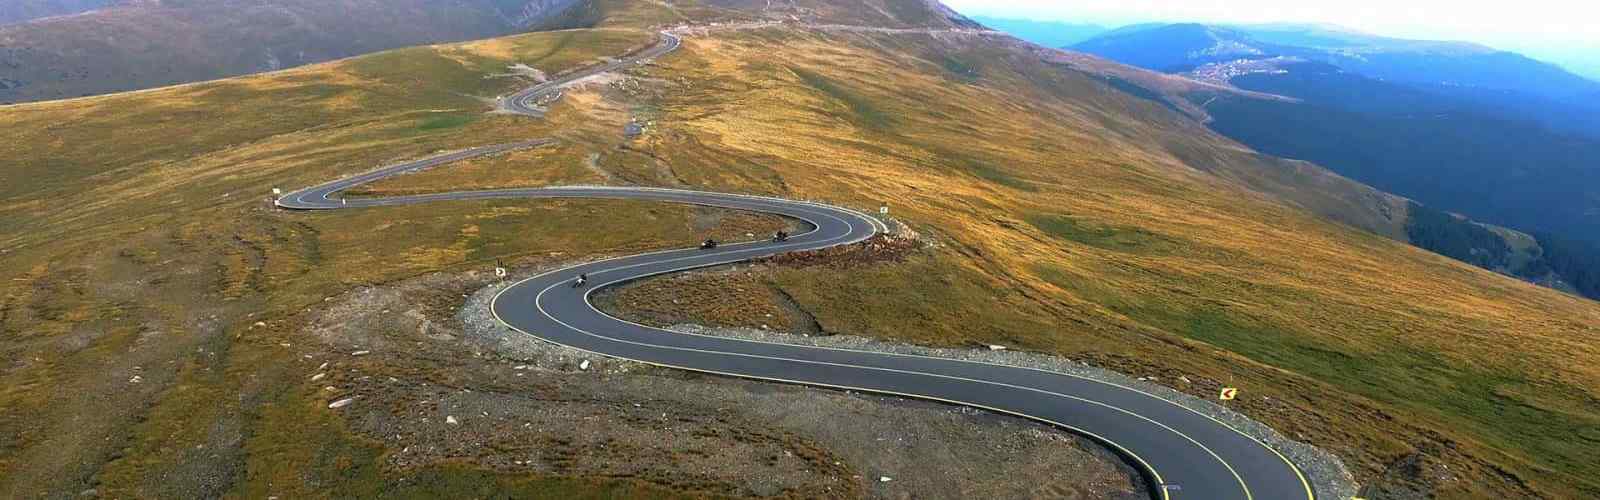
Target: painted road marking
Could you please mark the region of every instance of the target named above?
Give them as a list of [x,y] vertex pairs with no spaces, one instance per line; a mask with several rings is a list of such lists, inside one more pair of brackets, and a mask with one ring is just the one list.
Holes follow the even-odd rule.
[[[543,306],[543,296],[558,286],[558,282],[541,290],[534,298],[534,305],[541,315],[571,330],[593,337],[613,342],[659,349],[769,360],[916,375],[990,385],[1032,392],[1103,407],[1150,423],[1184,439],[1209,455],[1224,467],[1234,478],[1247,500],[1255,499],[1248,485],[1231,464],[1208,447],[1184,433],[1151,418],[1107,403],[1038,388],[929,372],[838,363],[734,352],[713,351],[648,343],[599,334],[572,325],[549,313]],[[841,386],[819,382],[725,373],[707,369],[686,367],[644,361],[596,352],[601,355],[694,371],[813,385],[836,387],[942,401],[968,406],[991,409],[986,406],[928,395],[912,394],[863,387]],[[1008,410],[997,410],[1047,422],[1085,434],[1112,445],[1133,457],[1155,476],[1158,484],[1163,483],[1153,466],[1137,455],[1113,441],[1082,429],[1044,418]],[[491,300],[491,313],[499,322],[525,334],[530,334],[501,319],[494,308],[499,296],[520,283],[504,289]],[[615,280],[591,288],[584,296],[584,302],[594,309],[590,297],[594,291],[627,280]],[[672,334],[677,332],[639,325],[644,328]],[[777,344],[769,342],[730,339],[737,342]],[[636,264],[597,272],[605,272],[644,265]],[[530,335],[549,342],[564,345],[539,336]],[[713,266],[745,259],[709,264]],[[676,271],[664,271],[646,276],[670,273]],[[565,346],[585,350],[575,346]]]
[[[770,197],[746,195],[711,193],[700,193],[682,190],[653,189],[647,188],[632,188],[623,191],[653,191],[664,194],[659,201],[664,201],[714,206],[721,206],[741,210],[768,211],[772,208],[764,205],[763,201],[768,201],[786,204],[788,208],[794,209],[796,205],[808,205],[828,209],[819,214],[807,211],[801,211],[807,215],[842,221],[834,215],[843,212],[854,218],[859,218],[873,229],[887,231],[887,225],[880,220],[868,216],[860,211],[853,210],[848,208],[829,206],[819,203],[798,202]],[[279,199],[280,206],[287,204],[296,204],[301,206],[295,208],[336,208],[347,203],[342,198],[339,204],[334,204],[328,198],[329,194],[340,191],[349,187],[362,184],[398,173],[398,169],[383,169],[379,171],[324,185],[320,187],[307,189],[295,194],[291,194],[288,199]],[[555,189],[516,189],[483,191],[447,194],[406,197],[399,197],[382,200],[376,200],[354,204],[361,206],[382,206],[439,200],[462,199],[486,199],[504,197],[542,197],[541,192],[560,192],[560,188]],[[1152,394],[1136,389],[1109,382],[1090,380],[1099,383],[1116,387],[1169,403],[1174,406],[1205,418],[1250,440],[1276,455],[1298,476],[1301,482],[1305,486],[1307,498],[1313,498],[1310,485],[1297,467],[1280,453],[1259,440],[1240,431],[1217,419]],[[417,167],[419,163],[433,166],[487,153],[496,148],[492,146],[478,149],[473,149],[454,154],[413,163],[410,167]],[[1155,476],[1155,484],[1162,485],[1161,497],[1165,498],[1170,496],[1168,489],[1176,490],[1180,488],[1175,484],[1171,484],[1161,481],[1159,473],[1155,472],[1145,461],[1134,456],[1135,460],[1139,462]],[[580,329],[572,328],[578,332],[610,341],[652,346],[650,347],[672,349],[671,347],[628,341],[597,334]],[[986,408],[994,411],[1032,418],[1050,423],[1091,436],[1098,437],[1091,433],[1055,422],[1027,415],[995,408]],[[1248,488],[1229,463],[1214,453],[1210,453],[1212,457],[1216,459],[1234,475],[1244,489],[1244,493],[1248,499],[1251,494]],[[713,354],[763,358],[813,364],[817,363],[798,359],[789,359],[737,353],[717,352]],[[857,368],[907,373],[914,373],[919,375],[941,377],[937,374],[913,371],[888,369],[843,364],[837,366],[853,366]],[[730,252],[724,255],[731,257],[757,253],[763,250],[772,251],[789,246],[785,245],[772,248]],[[922,395],[898,394],[902,396],[916,397],[970,406],[983,407],[977,405]],[[1115,409],[1116,407],[1067,395],[1034,389],[1033,390],[1070,399],[1074,399]],[[329,206],[318,207],[316,203],[308,201],[306,195],[310,194],[314,196],[317,190],[325,190],[320,193],[322,198]],[[721,373],[711,370],[672,366],[674,368],[739,377],[749,377],[734,373]],[[602,268],[601,273],[619,271],[623,269],[639,267],[647,264],[639,263],[637,264]],[[858,231],[853,229],[844,235],[824,240],[824,244],[857,236]],[[896,353],[870,353],[881,356],[944,359],[935,357],[915,355],[903,355]],[[606,198],[613,197],[602,194],[597,196],[593,194],[582,191],[584,187],[573,186],[581,190],[569,196]],[[491,301],[491,311],[497,319],[501,319],[493,305],[508,288],[496,294]],[[964,379],[957,377],[942,376],[942,378],[951,378],[995,385],[1009,386],[1011,385],[980,380]],[[869,351],[812,346],[821,350],[846,351],[868,353]],[[1076,378],[1083,378],[1066,374],[1022,367],[1009,367],[1016,369],[1046,372]],[[728,200],[739,198],[757,202],[749,206],[739,206],[743,203],[736,203]],[[956,359],[945,359],[949,361],[1000,366],[988,363]],[[703,202],[704,197],[708,195],[714,198],[721,196],[724,201]],[[1167,426],[1136,413],[1135,416],[1143,419],[1162,427]],[[539,296],[548,288],[534,297],[535,306],[543,311]],[[1203,450],[1211,452],[1207,447],[1191,439],[1187,440]],[[850,241],[859,241],[871,235],[874,231],[868,231],[864,234]],[[546,317],[558,323],[571,327],[560,320],[545,313]],[[887,215],[887,204],[883,203],[880,207],[880,214]],[[1114,442],[1101,438],[1101,441],[1120,449],[1122,448]],[[852,388],[861,390],[894,394],[893,392],[859,388]],[[687,334],[680,332],[668,332],[683,335],[712,337],[708,335]],[[604,191],[607,187],[589,186],[585,188]],[[773,342],[749,341],[744,341],[759,344],[780,344]],[[677,250],[666,250],[659,252],[650,252],[642,255],[672,252]],[[514,284],[511,288],[534,279],[534,277]],[[694,257],[675,258],[667,261],[687,260]],[[556,270],[541,274],[541,276],[557,273],[563,270]],[[812,382],[809,385],[840,387]],[[626,257],[618,257],[611,259],[603,259],[599,262],[622,259]],[[587,304],[592,288],[583,298]],[[506,325],[525,334],[530,334],[508,324]],[[748,257],[735,258],[732,262],[741,261]],[[568,196],[556,194],[551,198],[560,198]],[[529,97],[534,96],[540,88],[535,91],[529,93]],[[1020,389],[1029,389],[1021,386],[1011,386]],[[600,69],[595,73],[607,71],[607,69]],[[668,37],[669,41],[676,42],[674,38]],[[683,196],[688,199],[678,199],[678,196]],[[603,312],[599,313],[604,316],[609,316]],[[671,365],[657,364],[662,367]],[[407,166],[398,166],[401,170]],[[847,222],[846,225],[851,226],[855,225]],[[632,323],[621,320],[616,320],[625,323]],[[724,339],[737,341],[740,339]],[[1168,427],[1167,430],[1177,431]],[[640,257],[641,255],[634,255],[633,257]],[[1180,433],[1176,434],[1188,438]],[[653,264],[661,264],[661,261]],[[497,270],[502,268],[496,266]],[[606,355],[601,353],[594,354]]]
[[[662,201],[672,201],[711,206],[720,206],[737,209],[762,211],[771,209],[768,207],[764,207],[762,202],[777,202],[782,203],[785,201],[767,197],[740,195],[721,195],[727,198],[748,200],[757,202],[752,206],[743,206],[743,204],[726,201],[708,201],[702,197],[709,195],[714,197],[718,195],[714,193],[698,193],[681,190],[655,189],[637,189],[621,190],[614,188],[609,189],[600,187],[588,189],[577,188],[573,190],[577,193],[571,193],[577,196],[588,196],[607,197],[609,196],[586,193],[582,191],[608,191],[612,190],[627,191],[651,191],[663,194]],[[1209,454],[1226,468],[1229,469],[1230,474],[1237,480],[1244,491],[1246,498],[1250,498],[1251,493],[1241,478],[1238,477],[1238,473],[1232,470],[1232,465],[1222,459],[1205,446],[1186,436],[1181,433],[1177,433],[1188,441],[1198,446]],[[810,203],[805,205],[809,205],[821,208],[830,208],[837,211],[842,211],[856,218],[860,218],[860,222],[868,223],[872,229],[876,229],[882,225],[879,222],[858,212],[851,210],[838,207],[828,207],[821,204]],[[540,190],[506,190],[507,192],[500,193],[488,192],[479,192],[480,194],[491,195],[511,195],[532,196],[537,197],[539,191],[549,192],[553,191],[557,192],[564,191],[561,189],[542,189]],[[821,242],[822,246],[827,246],[827,244],[855,236],[856,238],[850,241],[858,241],[872,235],[876,231],[867,231],[863,233],[855,231],[850,231],[843,235],[837,236]],[[800,212],[807,215],[792,214],[789,216],[797,216],[803,220],[808,218],[807,216],[827,218],[837,222],[845,222],[846,225],[853,225],[836,216],[832,213],[824,212],[812,212],[808,210],[803,210]],[[373,203],[387,205],[391,202],[398,203],[402,203],[410,201],[429,201],[433,199],[449,199],[442,196],[435,197],[420,197],[409,200],[390,200],[378,201]],[[648,265],[645,262],[617,267],[604,268],[596,272],[605,273]],[[969,406],[975,406],[968,403],[957,401],[953,401],[922,395],[900,394],[904,396],[915,397],[944,401],[957,404],[965,404]],[[751,257],[742,250],[741,252],[731,252],[729,256],[738,256],[728,262],[742,261]],[[1080,432],[1086,435],[1094,436],[1094,434],[1081,429],[1074,428],[1070,426],[1061,425],[1060,423],[1042,419],[1039,419],[1065,428]],[[751,249],[757,252],[772,252],[785,247],[800,246],[798,245],[782,245],[775,247],[771,247],[763,249]],[[605,338],[612,341],[618,341],[618,339],[603,336],[579,329],[574,329],[592,336]],[[673,368],[688,369],[692,371],[699,371],[713,373],[719,373],[714,371],[708,370],[673,366]],[[1138,460],[1146,469],[1159,476],[1149,464],[1142,460]],[[1020,416],[1038,419],[1038,417],[990,408],[1004,413],[1016,414]],[[674,259],[670,259],[666,262],[681,260],[689,260],[697,257],[688,256]],[[1297,476],[1301,472],[1286,460],[1283,461],[1293,470]],[[1075,398],[1057,393],[1051,393],[1051,395],[1084,401],[1080,398]],[[697,200],[691,199],[682,199],[678,196],[698,196],[703,198]],[[364,182],[368,182],[373,179],[361,179],[360,181],[349,183],[349,185],[359,184]],[[1122,388],[1145,394],[1147,396],[1155,396],[1150,394],[1130,388],[1122,387]],[[849,349],[824,348],[820,349],[827,350],[856,351]],[[877,392],[881,391],[865,388],[856,387],[852,389],[855,389]],[[1276,454],[1276,450],[1273,450],[1257,440],[1257,443]],[[1101,441],[1116,446],[1115,442],[1101,438]],[[879,355],[898,356],[893,353],[875,353]],[[913,372],[902,372],[905,373],[916,373],[922,375],[930,375],[939,376],[934,374]],[[563,270],[555,270],[541,275],[553,274]],[[738,374],[721,373],[722,375],[742,376]],[[993,384],[993,382],[970,380],[974,382],[987,383]],[[611,259],[603,259],[606,260],[619,260],[625,257],[618,257]],[[649,252],[652,253],[666,253],[674,250],[668,250],[660,252]],[[737,356],[740,354],[732,353],[716,353],[726,355],[732,354]],[[821,226],[814,221],[809,221],[814,226]],[[558,319],[550,317],[558,323],[565,323]],[[813,385],[827,385],[813,382],[808,382]],[[1307,485],[1308,498],[1310,496],[1309,485]],[[660,264],[664,262],[659,261],[649,264]],[[1138,415],[1134,415],[1149,421],[1151,420]],[[1165,426],[1155,421],[1150,421],[1158,425]],[[927,357],[925,356],[904,356],[907,357]],[[321,193],[325,196],[329,193],[325,191]],[[500,294],[496,294],[495,300],[499,298]],[[657,346],[650,346],[660,348],[666,346]],[[770,343],[768,342],[752,342],[755,343]],[[688,335],[703,336],[703,335],[688,334]],[[638,343],[634,342],[622,341],[628,343]],[[788,360],[803,362],[802,360]],[[640,257],[640,255],[634,255],[633,257]],[[1098,402],[1085,401],[1085,402],[1096,403]],[[768,358],[771,359],[783,359],[781,358]],[[899,370],[886,370],[889,371],[901,371]],[[1303,475],[1300,479],[1304,482]],[[792,204],[789,208],[795,208]],[[1162,484],[1158,480],[1156,484]],[[557,195],[557,197],[565,197],[563,196]],[[871,369],[867,367],[857,367]],[[1280,454],[1279,458],[1284,458]],[[989,364],[987,363],[977,363],[980,364]],[[498,314],[495,315],[498,320]],[[1156,399],[1162,399],[1157,396]],[[1225,427],[1231,427],[1221,424]],[[373,177],[381,177],[381,175]],[[1099,404],[1109,406],[1102,403]]]

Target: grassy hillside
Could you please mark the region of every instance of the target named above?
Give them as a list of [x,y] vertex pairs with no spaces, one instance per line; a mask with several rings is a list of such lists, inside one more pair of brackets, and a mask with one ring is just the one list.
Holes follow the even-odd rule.
[[777,172],[783,183],[729,179],[712,185],[845,201],[869,207],[881,201],[944,245],[921,263],[873,270],[869,280],[823,272],[787,273],[776,281],[831,330],[943,344],[1002,342],[1093,359],[1131,360],[1238,381],[1307,412],[1322,423],[1260,414],[1276,425],[1342,451],[1356,463],[1382,470],[1414,453],[1473,473],[1471,482],[1430,484],[1443,495],[1525,493],[1523,480],[1547,494],[1566,495],[1586,487],[1593,442],[1569,439],[1596,422],[1596,372],[1589,366],[1600,307],[1473,268],[1380,237],[1337,225],[1245,189],[1245,179],[1274,176],[1282,165],[1238,150],[1155,103],[1130,98],[1093,78],[1040,65],[997,44],[944,37],[807,34],[773,31],[695,41],[671,69],[698,82],[663,99],[679,125],[654,136],[655,156],[670,158],[675,171],[748,171],[676,160],[682,143],[731,152]]
[[[291,336],[301,310],[361,283],[385,282],[440,269],[472,269],[556,251],[583,254],[675,245],[699,237],[693,209],[607,202],[457,204],[321,216],[270,210],[270,188],[302,186],[386,162],[441,150],[545,135],[551,125],[483,114],[488,108],[480,98],[527,85],[513,78],[484,78],[516,60],[553,73],[650,42],[654,35],[624,30],[551,33],[447,47],[416,48],[277,74],[123,95],[20,106],[3,113],[7,153],[28,158],[6,166],[0,269],[4,269],[0,327],[0,497],[29,497],[45,491],[75,493],[93,486],[108,497],[207,496],[234,491],[300,496],[289,484],[324,492],[410,478],[424,486],[484,476],[480,470],[342,472],[325,464],[369,461],[384,450],[331,426],[301,374],[286,371],[297,354],[280,346],[307,342]],[[208,428],[237,436],[233,448],[191,455],[173,442],[208,443]],[[579,229],[608,211],[632,216],[606,217],[613,230],[597,237]],[[175,490],[206,478],[219,484]],[[77,124],[55,127],[67,116]]]
[[[1104,79],[1045,62],[1008,40],[979,35],[850,32],[781,26],[689,36],[683,50],[624,79],[570,92],[543,122],[488,114],[483,100],[518,86],[511,78],[484,78],[516,60],[552,72],[641,44],[652,35],[623,29],[538,34],[491,42],[401,50],[274,74],[153,91],[7,108],[0,116],[8,162],[0,174],[0,332],[0,490],[13,496],[99,484],[103,494],[146,496],[194,461],[226,464],[220,491],[251,494],[314,477],[319,492],[432,473],[347,468],[370,460],[383,446],[351,438],[300,375],[281,368],[298,313],[358,284],[390,281],[435,269],[482,268],[497,259],[620,251],[693,240],[692,209],[599,202],[478,202],[329,214],[285,213],[267,208],[269,188],[300,186],[434,151],[553,135],[563,144],[373,185],[375,193],[583,181],[675,185],[829,200],[866,209],[882,203],[935,244],[905,261],[851,270],[788,269],[767,278],[828,330],[943,346],[996,343],[1069,356],[1197,391],[1177,376],[1242,386],[1238,409],[1346,458],[1375,496],[1416,493],[1450,497],[1570,497],[1600,494],[1595,462],[1600,306],[1468,266],[1317,215],[1339,212],[1275,195],[1336,178],[1311,165],[1277,161],[1246,150],[1161,104],[1120,91]],[[592,5],[609,26],[635,26],[651,20],[765,15],[620,2]],[[162,443],[223,422],[241,429],[243,447],[204,460]],[[919,1],[866,5],[911,25],[950,26]],[[629,141],[620,132],[630,119],[650,123],[642,137]],[[1383,217],[1364,207],[1359,218],[1378,228]]]
[[923,0],[880,0],[848,3],[821,1],[772,2],[739,0],[717,0],[670,6],[662,3],[609,0],[471,0],[455,2],[416,0],[257,0],[126,2],[82,15],[22,22],[49,15],[78,12],[108,5],[104,0],[70,2],[27,2],[14,6],[0,6],[0,26],[12,17],[17,23],[0,29],[0,105],[96,95],[276,70],[404,46],[500,36],[523,31],[608,25],[637,27],[670,22],[710,22],[764,18],[906,27],[962,25],[975,28],[976,24],[949,11],[938,11]]

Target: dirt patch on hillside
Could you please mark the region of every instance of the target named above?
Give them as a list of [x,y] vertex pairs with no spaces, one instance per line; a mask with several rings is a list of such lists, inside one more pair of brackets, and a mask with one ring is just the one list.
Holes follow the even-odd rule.
[[701,324],[756,329],[805,335],[829,335],[814,317],[771,280],[772,271],[778,268],[800,268],[818,266],[840,269],[883,263],[901,262],[925,245],[914,237],[881,234],[862,242],[810,251],[788,253],[760,259],[747,263],[648,278],[597,292],[593,298],[599,308],[626,320],[659,327],[687,324]]
[[794,267],[828,266],[834,268],[846,268],[854,266],[890,262],[902,262],[908,256],[923,246],[923,242],[915,238],[888,234],[879,234],[871,238],[854,244],[843,245],[808,251],[787,253],[756,260],[755,263]]
[[678,273],[639,281],[601,290],[592,297],[601,309],[630,321],[660,327],[713,320],[714,324],[790,332],[796,332],[805,327],[815,328],[815,321],[798,308],[785,307],[780,291],[766,279],[770,265],[756,264],[743,264],[685,273]]
[[333,361],[307,377],[354,431],[384,444],[383,467],[407,469],[462,462],[501,472],[634,479],[698,494],[739,496],[913,498],[969,497],[1144,498],[1145,486],[1124,463],[1082,438],[1020,419],[948,405],[688,373],[603,358],[548,344],[500,327],[487,313],[487,302],[502,284],[486,273],[434,274],[389,286],[360,289],[332,298],[304,329],[324,342]]

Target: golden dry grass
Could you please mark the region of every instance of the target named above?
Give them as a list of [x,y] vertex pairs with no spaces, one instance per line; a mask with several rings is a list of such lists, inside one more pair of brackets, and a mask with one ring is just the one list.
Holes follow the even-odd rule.
[[[1258,156],[1146,101],[1130,98],[1080,75],[984,52],[984,43],[907,35],[860,35],[772,29],[691,39],[660,71],[683,79],[643,102],[660,110],[662,126],[627,147],[666,163],[671,179],[711,188],[833,200],[867,209],[887,201],[898,217],[939,238],[945,248],[923,261],[873,272],[869,280],[804,270],[778,273],[778,282],[832,331],[890,337],[941,345],[1000,342],[1087,358],[1136,358],[1209,377],[1240,379],[1251,393],[1296,403],[1302,414],[1257,416],[1339,451],[1368,476],[1414,452],[1473,474],[1482,484],[1431,485],[1450,495],[1543,493],[1561,495],[1594,487],[1581,479],[1592,444],[1568,439],[1596,421],[1593,387],[1600,386],[1594,343],[1600,310],[1593,303],[1486,272],[1321,218],[1252,188],[1264,186],[1331,214],[1356,213],[1340,190],[1364,196],[1324,170]],[[578,125],[565,149],[613,153],[619,105],[591,89],[558,106],[551,120]],[[394,189],[463,185],[538,185],[565,180],[594,181],[589,172],[551,180],[550,171],[473,171],[471,166],[393,181]],[[940,53],[980,62],[978,82],[964,81],[937,61]],[[1404,220],[1354,215],[1350,221],[1389,234]],[[570,172],[582,154],[562,152],[558,171]],[[1432,451],[1443,442],[1469,450],[1465,458]],[[1320,191],[1324,198],[1296,196],[1295,190]],[[668,183],[645,175],[629,183]],[[1495,466],[1515,471],[1510,479],[1494,472]],[[1295,422],[1307,412],[1322,423]]]
[[[1596,388],[1600,388],[1600,308],[1590,301],[1516,281],[1327,220],[1245,188],[1244,180],[1269,176],[1282,164],[1259,158],[1157,106],[1123,96],[1087,77],[983,52],[984,44],[911,36],[842,35],[775,30],[691,41],[668,69],[691,82],[665,99],[670,128],[655,136],[658,155],[668,156],[674,134],[735,156],[761,157],[780,183],[723,183],[708,175],[710,185],[840,201],[865,208],[886,201],[900,218],[949,240],[936,261],[860,280],[793,273],[785,286],[834,330],[952,345],[1003,338],[1029,347],[1078,355],[1115,354],[1159,359],[1203,373],[1249,377],[1248,389],[1292,401],[1360,431],[1369,449],[1346,454],[1365,468],[1385,465],[1403,454],[1384,449],[1391,430],[1376,421],[1339,421],[1337,404],[1374,404],[1386,415],[1460,442],[1475,459],[1516,471],[1510,483],[1483,468],[1482,484],[1438,486],[1448,495],[1521,493],[1517,479],[1548,495],[1593,491],[1595,442],[1570,438],[1600,422]],[[962,83],[936,61],[941,50],[973,62],[981,75],[977,85]],[[1175,153],[1199,150],[1219,157],[1217,164],[1191,166]],[[1195,341],[1219,350],[1202,356],[1169,352]],[[1078,222],[1063,230],[1034,222],[1050,216]],[[1119,247],[1096,240],[1120,233],[1138,235]],[[1320,401],[1298,392],[1309,383]]]
[[[498,478],[465,468],[397,476],[370,468],[352,471],[328,464],[370,462],[382,449],[353,438],[317,408],[303,375],[284,370],[298,355],[282,346],[306,341],[290,335],[301,311],[357,284],[390,281],[442,269],[485,269],[499,260],[514,261],[687,245],[706,234],[705,210],[610,202],[473,203],[332,214],[294,214],[268,208],[271,187],[295,188],[432,152],[541,136],[550,128],[529,120],[489,115],[485,98],[527,82],[487,76],[434,48],[406,50],[253,77],[104,97],[15,106],[0,115],[6,161],[0,192],[0,367],[0,496],[24,497],[52,491],[74,494],[92,485],[107,496],[144,497],[196,494],[178,487],[214,478],[234,494],[353,491],[409,477],[434,485],[460,481],[605,492],[606,484]],[[554,73],[608,54],[588,50],[626,50],[654,37],[646,32],[607,31],[595,33],[532,34],[514,38],[513,60],[476,60],[483,68],[530,61],[568,39],[540,68]],[[215,429],[243,431],[241,446],[214,448]],[[285,489],[315,476],[323,489]],[[202,459],[190,451],[202,443],[213,445]],[[199,462],[211,472],[187,470]]]
[[[267,212],[262,199],[271,186],[299,186],[438,151],[556,134],[564,143],[381,182],[369,194],[603,181],[590,157],[619,183],[668,184],[829,200],[865,209],[887,202],[896,216],[930,237],[936,248],[905,263],[873,267],[854,277],[806,269],[780,271],[773,280],[831,331],[946,345],[1001,343],[1085,359],[1131,371],[1169,370],[1243,386],[1242,409],[1286,432],[1339,452],[1369,482],[1397,487],[1423,482],[1439,496],[1579,496],[1596,492],[1593,429],[1600,421],[1597,405],[1600,306],[1509,279],[1322,218],[1249,186],[1298,186],[1302,179],[1154,103],[1128,96],[1087,75],[1045,64],[1004,44],[964,35],[851,34],[780,27],[686,39],[684,50],[634,74],[655,90],[631,95],[602,85],[571,93],[543,122],[483,115],[483,98],[515,86],[484,77],[509,51],[535,55],[571,33],[465,46],[411,49],[273,75],[104,98],[8,108],[0,125],[13,138],[0,152],[13,160],[0,193],[0,246],[7,307],[7,355],[49,357],[52,369],[4,371],[0,398],[11,415],[50,415],[44,386],[68,384],[130,342],[132,330],[103,337],[94,348],[62,354],[36,340],[70,336],[74,325],[119,313],[118,298],[73,287],[157,276],[204,276],[157,289],[153,317],[186,318],[188,308],[233,296],[243,310],[288,314],[353,285],[531,255],[567,256],[669,244],[701,230],[694,211],[632,204],[490,202],[303,216]],[[248,464],[281,481],[304,470],[264,462],[317,455],[305,442],[281,449],[256,440]],[[226,393],[244,384],[238,374],[270,360],[273,339],[241,343],[227,381],[196,383]],[[0,472],[21,470],[54,428],[44,427],[0,447]],[[1461,480],[1387,477],[1385,468],[1412,456]],[[303,409],[275,408],[263,418],[275,429],[318,416]],[[621,138],[621,124],[642,115],[657,123],[636,141]],[[575,65],[600,54],[570,43],[558,59]],[[606,30],[610,46],[630,46],[649,34]],[[587,238],[600,223],[609,224],[604,239]],[[180,410],[197,403],[168,398]]]

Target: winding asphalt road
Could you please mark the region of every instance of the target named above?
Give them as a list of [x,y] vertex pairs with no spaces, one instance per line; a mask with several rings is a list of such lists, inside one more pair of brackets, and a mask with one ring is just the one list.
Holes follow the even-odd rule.
[[[599,311],[589,300],[595,291],[645,277],[744,261],[786,252],[810,250],[860,242],[887,230],[878,219],[847,208],[767,197],[666,189],[622,187],[568,187],[483,190],[382,198],[334,199],[337,192],[391,176],[471,158],[548,144],[548,139],[482,147],[397,165],[293,192],[276,201],[281,208],[305,210],[330,210],[446,201],[509,198],[607,198],[691,204],[778,215],[804,221],[810,228],[782,243],[766,241],[726,244],[710,251],[694,248],[635,255],[573,266],[532,277],[509,286],[494,298],[491,311],[501,322],[518,331],[551,342],[603,355],[687,370],[758,379],[874,392],[956,403],[1047,422],[1096,439],[1135,464],[1151,484],[1152,494],[1162,499],[1315,499],[1303,473],[1281,454],[1223,422],[1143,390],[1062,373],[950,359],[770,343],[673,332],[624,321]],[[573,81],[665,54],[678,47],[678,38],[664,32],[661,43],[625,58],[559,78],[502,100],[502,109],[522,114],[538,114],[531,103]],[[575,288],[571,284],[579,274],[588,274],[592,284]]]
[[593,76],[618,70],[626,66],[650,60],[676,50],[681,44],[680,38],[668,32],[660,32],[661,39],[656,43],[636,53],[599,65],[582,69],[577,71],[528,88],[505,98],[500,99],[499,104],[501,109],[511,112],[531,116],[542,116],[542,112],[535,104],[541,97],[548,95],[575,81]]

